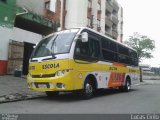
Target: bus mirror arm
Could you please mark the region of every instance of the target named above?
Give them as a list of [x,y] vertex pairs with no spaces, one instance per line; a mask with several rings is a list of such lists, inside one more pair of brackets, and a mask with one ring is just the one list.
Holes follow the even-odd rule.
[[83,42],[88,42],[88,33],[86,32],[81,33],[83,34],[78,34],[76,37],[74,41],[76,42],[77,40],[81,40]]

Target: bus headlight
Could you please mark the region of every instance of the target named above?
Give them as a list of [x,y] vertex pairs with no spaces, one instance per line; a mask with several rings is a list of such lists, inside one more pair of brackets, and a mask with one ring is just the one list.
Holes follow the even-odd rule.
[[63,76],[70,71],[67,69],[65,70],[58,71],[55,73],[55,77],[58,76]]

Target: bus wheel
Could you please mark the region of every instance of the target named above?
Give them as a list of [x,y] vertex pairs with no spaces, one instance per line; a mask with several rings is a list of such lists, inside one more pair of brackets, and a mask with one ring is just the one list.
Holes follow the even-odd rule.
[[48,98],[49,97],[52,98],[50,97],[55,97],[59,95],[59,92],[55,91],[47,91],[45,92]]
[[131,83],[129,78],[127,78],[126,81],[124,88],[125,91],[128,92],[131,90]]
[[82,91],[82,94],[81,95],[83,99],[89,99],[93,97],[94,89],[93,82],[88,80],[87,80],[84,85],[84,87]]

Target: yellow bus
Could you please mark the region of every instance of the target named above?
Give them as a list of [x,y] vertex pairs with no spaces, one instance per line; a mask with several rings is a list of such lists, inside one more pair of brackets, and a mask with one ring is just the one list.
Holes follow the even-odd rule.
[[97,89],[116,88],[122,89],[126,91],[130,91],[132,85],[137,84],[139,81],[140,74],[138,64],[138,57],[136,51],[116,41],[89,28],[85,27],[70,29],[66,30],[55,33],[41,40],[34,50],[31,56],[29,66],[29,73],[27,77],[27,82],[30,89],[38,91],[42,91],[46,92],[47,96],[53,96],[59,94],[59,92],[79,91],[78,93],[84,98],[88,99],[92,97]]

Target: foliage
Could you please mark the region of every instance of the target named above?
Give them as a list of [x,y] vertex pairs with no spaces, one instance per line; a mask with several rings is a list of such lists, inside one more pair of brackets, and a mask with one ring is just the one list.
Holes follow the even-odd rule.
[[160,75],[160,68],[154,67],[152,67],[151,70],[153,72],[157,75]]
[[137,50],[138,55],[139,59],[140,62],[142,59],[143,58],[150,58],[154,57],[152,55],[152,51],[153,51],[155,47],[155,43],[154,40],[152,40],[146,36],[138,34],[139,33],[134,33],[132,37],[131,35],[127,41],[124,41],[124,43],[136,50]]

